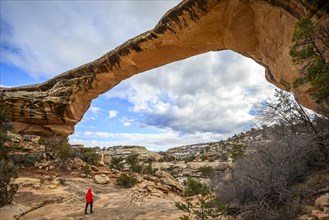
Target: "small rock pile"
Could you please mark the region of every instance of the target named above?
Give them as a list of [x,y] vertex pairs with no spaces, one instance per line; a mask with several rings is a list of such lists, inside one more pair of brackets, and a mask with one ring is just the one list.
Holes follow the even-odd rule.
[[299,218],[299,220],[329,220],[329,193],[327,193],[319,197],[315,200],[315,208],[317,209],[313,209],[311,212],[311,215],[305,215]]

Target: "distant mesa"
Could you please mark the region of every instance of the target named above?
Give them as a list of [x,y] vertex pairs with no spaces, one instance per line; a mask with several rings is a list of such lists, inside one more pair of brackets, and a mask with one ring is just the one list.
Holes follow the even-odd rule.
[[[312,14],[301,0],[275,0],[271,1],[257,0],[251,1],[229,0],[220,1],[216,0],[185,0],[164,15],[155,28],[131,39],[96,60],[61,74],[41,84],[12,88],[0,88],[0,109],[7,113],[16,131],[25,134],[33,134],[48,136],[56,134],[67,135],[74,133],[74,127],[81,119],[90,106],[92,100],[112,88],[123,80],[142,72],[186,58],[211,51],[231,50],[251,58],[261,65],[265,67],[267,80],[282,89],[293,92],[300,102],[305,106],[317,112],[329,117],[329,105],[318,106],[307,93],[312,89],[309,85],[293,88],[292,84],[299,75],[298,67],[294,66],[289,55],[290,46],[295,24],[300,18]],[[312,16],[321,22],[329,23],[327,13],[321,17]]]

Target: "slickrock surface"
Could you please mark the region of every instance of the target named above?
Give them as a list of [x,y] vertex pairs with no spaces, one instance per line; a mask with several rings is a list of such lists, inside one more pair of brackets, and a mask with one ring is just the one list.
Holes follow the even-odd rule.
[[[156,219],[163,220],[177,220],[183,214],[174,205],[174,201],[181,201],[181,197],[173,193],[150,192],[138,186],[130,189],[120,189],[112,183],[105,185],[101,185],[97,184],[90,179],[74,178],[67,178],[64,185],[59,185],[55,187],[50,187],[51,185],[42,184],[40,188],[26,185],[20,188],[15,195],[13,204],[4,207],[0,209],[1,219],[11,220],[21,215],[19,219],[28,220],[42,220],[59,219],[63,220],[90,219],[123,220],[140,219],[152,220]],[[94,213],[85,215],[84,211],[85,205],[85,193],[90,186],[93,190],[95,201],[93,207]],[[38,180],[29,177],[16,180],[23,182],[28,180],[33,183]]]
[[[265,67],[267,80],[285,90],[293,91],[300,102],[305,106],[323,114],[329,117],[329,106],[318,107],[306,93],[312,88],[306,85],[296,88],[291,87],[294,80],[299,77],[298,70],[293,64],[289,52],[295,24],[298,19],[309,13],[300,0],[275,0],[271,1],[259,0],[250,1],[232,0],[184,0],[177,6],[164,15],[155,28],[136,37],[124,43],[108,53],[94,61],[68,71],[42,84],[13,88],[0,88],[0,109],[7,112],[17,131],[27,134],[37,134],[45,136],[53,135],[55,133],[66,135],[73,133],[74,127],[82,118],[84,114],[90,106],[92,100],[112,88],[123,80],[142,72],[179,60],[211,51],[217,51],[229,49],[251,58]],[[321,21],[327,23],[328,19],[322,16]]]

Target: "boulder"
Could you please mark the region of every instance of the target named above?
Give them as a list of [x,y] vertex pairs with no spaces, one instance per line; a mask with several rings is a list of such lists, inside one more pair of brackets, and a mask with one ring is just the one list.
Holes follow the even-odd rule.
[[21,141],[22,141],[22,136],[19,135],[8,131],[7,134],[7,135],[10,139],[11,142],[16,142],[17,143]]
[[102,175],[95,175],[94,179],[97,184],[108,184],[110,181],[109,177],[104,174],[100,174]]
[[175,179],[168,173],[167,172],[158,170],[156,173],[156,174],[160,179],[160,181],[162,184],[170,186],[177,190],[182,191],[182,187],[176,179]]
[[99,168],[97,166],[93,165],[91,165],[91,170],[95,172],[99,172]]
[[319,220],[329,220],[329,214],[323,212],[319,210],[312,210],[312,215],[318,219]]
[[77,157],[75,157],[73,161],[74,161],[75,165],[79,168],[81,168],[85,163],[83,160]]
[[23,137],[24,141],[30,141],[28,142],[38,143],[41,137],[36,135],[24,135]]
[[319,197],[315,200],[315,206],[322,210],[324,209],[325,204],[329,203],[329,193],[327,193]]

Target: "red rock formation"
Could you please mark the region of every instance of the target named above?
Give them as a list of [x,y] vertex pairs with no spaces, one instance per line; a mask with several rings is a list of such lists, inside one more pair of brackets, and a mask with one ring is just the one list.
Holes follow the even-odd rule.
[[[195,55],[208,52],[229,49],[251,58],[266,68],[266,77],[268,81],[287,91],[292,91],[303,105],[323,114],[329,117],[329,106],[320,109],[307,94],[311,86],[292,87],[292,83],[299,76],[297,67],[293,65],[289,53],[294,27],[297,20],[308,14],[307,10],[299,0],[274,0],[270,1],[260,0],[249,1],[245,0],[185,0],[164,15],[155,28],[128,41],[96,60],[62,74],[42,84],[13,88],[0,88],[0,109],[7,112],[17,131],[28,134],[51,135],[55,133],[66,135],[73,133],[74,127],[82,118],[84,114],[90,106],[91,101],[112,88],[123,80],[128,78],[135,74]],[[329,22],[325,18],[323,22]]]

